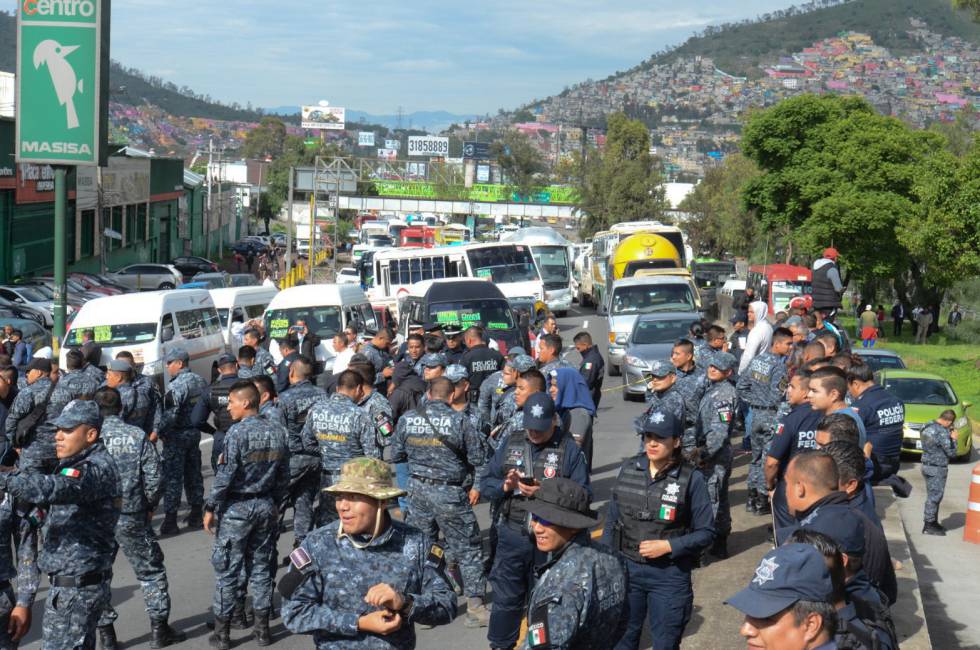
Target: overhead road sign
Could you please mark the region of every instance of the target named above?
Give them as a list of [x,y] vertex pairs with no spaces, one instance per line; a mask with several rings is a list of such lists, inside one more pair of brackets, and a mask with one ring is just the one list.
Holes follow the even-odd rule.
[[346,109],[342,107],[320,106],[303,106],[301,109],[302,121],[301,126],[305,129],[330,130],[343,130],[345,127],[345,121]]
[[17,15],[16,160],[23,163],[71,165],[105,165],[107,132],[109,45],[109,0],[20,0]]
[[447,157],[449,154],[449,141],[448,137],[429,136],[409,136],[408,141],[408,156],[415,156],[440,157]]
[[474,142],[468,141],[464,143],[462,152],[464,160],[488,160],[491,158],[490,153],[490,147],[489,143]]

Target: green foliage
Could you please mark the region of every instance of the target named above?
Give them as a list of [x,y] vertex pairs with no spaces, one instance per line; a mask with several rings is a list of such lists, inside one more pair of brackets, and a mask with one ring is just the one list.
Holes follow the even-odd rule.
[[980,0],[953,0],[953,6],[958,9],[963,10],[967,10],[973,12],[973,19],[978,22],[980,22]]
[[514,130],[508,130],[502,139],[494,143],[491,147],[491,155],[497,159],[501,168],[508,178],[514,193],[523,198],[531,196],[539,182],[538,176],[547,170],[545,164],[539,151],[522,132]]
[[708,170],[705,177],[683,201],[679,209],[692,215],[686,223],[689,243],[696,253],[714,257],[749,256],[753,249],[758,230],[756,214],[744,206],[741,196],[742,187],[750,180],[759,176],[759,171],[753,162],[739,153],[727,157],[722,165]]
[[980,345],[980,320],[968,319],[970,320],[964,320],[955,328],[947,326],[943,331],[947,338],[951,342],[969,344],[975,346]]
[[623,113],[609,115],[606,145],[601,155],[590,151],[578,189],[581,199],[579,207],[586,217],[582,230],[583,237],[605,229],[614,223],[652,219],[663,220],[668,205],[665,197],[662,172],[659,161],[650,154],[649,132],[642,122],[628,119]]
[[274,117],[264,117],[258,126],[252,129],[246,136],[242,151],[245,158],[250,159],[256,159],[269,157],[276,158],[283,154],[287,133],[286,126],[281,119]]
[[536,118],[534,114],[530,111],[526,109],[521,109],[516,112],[512,117],[512,121],[515,123],[519,123],[534,122]]
[[955,121],[951,123],[940,122],[931,126],[932,130],[942,135],[947,140],[947,147],[950,152],[958,157],[962,157],[968,154],[973,145],[974,135],[980,125],[980,113],[972,104],[968,104],[958,111]]

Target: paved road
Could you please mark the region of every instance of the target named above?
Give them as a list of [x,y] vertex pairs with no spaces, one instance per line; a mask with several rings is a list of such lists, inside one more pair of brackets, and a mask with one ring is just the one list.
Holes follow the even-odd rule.
[[[768,548],[765,535],[768,519],[749,516],[743,511],[747,457],[743,455],[736,458],[732,484],[734,531],[730,544],[733,558],[709,566],[695,573],[695,612],[683,647],[699,649],[736,648],[745,647],[737,632],[742,618],[733,609],[722,604],[724,599],[747,582],[758,561]],[[176,627],[190,633],[185,648],[207,648],[207,621],[213,590],[213,575],[210,563],[211,538],[203,532],[193,532],[162,540],[174,601],[172,620]],[[596,424],[595,467],[592,479],[598,505],[603,509],[622,458],[636,452],[637,444],[631,421],[642,411],[642,404],[624,401],[618,390],[604,394]],[[121,557],[117,565],[112,599],[120,616],[117,626],[119,637],[127,648],[148,648],[148,625],[139,588],[127,563]],[[419,632],[419,648],[434,649],[486,648],[485,630],[466,629],[462,616],[451,625]],[[585,326],[603,348],[607,339],[606,320],[574,308],[560,323],[564,339],[569,342],[574,334]],[[312,639],[290,635],[276,618],[273,629],[277,648],[310,648]],[[250,632],[233,630],[233,642],[237,645],[251,644]],[[37,648],[40,629],[38,621],[28,639],[27,648]],[[479,505],[477,512],[482,527],[487,523],[487,505]],[[43,610],[43,589],[33,610],[37,621]],[[284,554],[293,539],[288,532],[279,545]],[[620,378],[606,378],[606,388],[620,386]],[[569,356],[569,361],[578,362],[578,355],[573,351]],[[211,467],[205,467],[206,481],[210,481]]]

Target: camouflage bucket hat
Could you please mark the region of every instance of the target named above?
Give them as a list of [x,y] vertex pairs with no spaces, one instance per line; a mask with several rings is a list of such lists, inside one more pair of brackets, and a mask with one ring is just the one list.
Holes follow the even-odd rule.
[[385,462],[374,458],[360,457],[347,462],[343,465],[339,479],[332,485],[322,490],[332,493],[351,493],[362,494],[380,500],[384,500],[406,495],[408,493],[394,485],[391,469]]

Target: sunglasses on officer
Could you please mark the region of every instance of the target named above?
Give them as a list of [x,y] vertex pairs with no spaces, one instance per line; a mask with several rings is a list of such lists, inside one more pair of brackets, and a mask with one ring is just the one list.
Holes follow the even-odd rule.
[[533,522],[537,523],[543,526],[551,527],[555,525],[553,523],[533,513],[531,516]]

